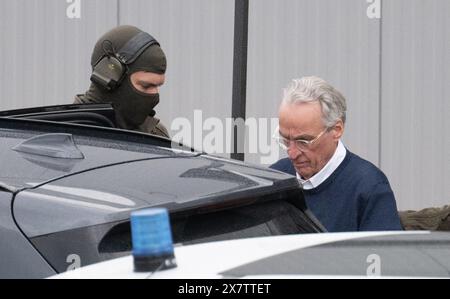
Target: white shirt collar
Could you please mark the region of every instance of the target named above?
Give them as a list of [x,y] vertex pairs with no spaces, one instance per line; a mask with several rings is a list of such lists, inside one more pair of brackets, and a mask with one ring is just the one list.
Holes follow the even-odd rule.
[[308,190],[313,189],[317,187],[324,182],[327,178],[331,176],[333,172],[334,172],[343,161],[346,155],[347,151],[343,143],[339,141],[337,148],[333,156],[323,168],[316,174],[308,180],[303,180],[297,172],[297,177],[299,181],[303,188],[303,189]]

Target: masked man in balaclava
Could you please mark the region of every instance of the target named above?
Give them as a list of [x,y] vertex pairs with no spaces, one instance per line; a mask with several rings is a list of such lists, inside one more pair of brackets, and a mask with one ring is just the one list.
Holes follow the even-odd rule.
[[[169,137],[167,129],[161,124],[159,119],[155,117],[156,113],[154,109],[159,102],[159,87],[164,84],[165,78],[165,73],[167,64],[165,55],[157,42],[148,47],[141,53],[137,57],[133,62],[127,65],[127,70],[119,84],[114,89],[109,90],[94,81],[87,92],[81,95],[77,95],[75,99],[75,104],[111,103],[115,110],[116,124],[118,128],[143,132],[165,137]],[[120,26],[108,32],[99,39],[95,46],[91,60],[91,64],[93,68],[108,52],[113,52],[124,47],[131,40],[143,31],[135,27],[131,26]]]

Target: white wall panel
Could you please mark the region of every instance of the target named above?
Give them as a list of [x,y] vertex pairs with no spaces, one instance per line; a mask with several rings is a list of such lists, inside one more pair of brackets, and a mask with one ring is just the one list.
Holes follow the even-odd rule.
[[57,0],[2,0],[0,4],[0,55],[5,58],[1,62],[0,77],[0,110],[16,108],[67,103],[71,103],[76,93],[84,92],[89,84],[90,58],[94,43],[101,34],[117,24],[117,1],[105,0],[81,0],[81,19],[68,19],[66,11],[69,4],[65,1]]
[[383,50],[382,83],[383,88],[382,101],[382,156],[381,163],[391,181],[401,209],[413,209],[450,204],[450,98],[448,90],[450,80],[450,0],[396,0],[394,1],[384,1],[383,14]]

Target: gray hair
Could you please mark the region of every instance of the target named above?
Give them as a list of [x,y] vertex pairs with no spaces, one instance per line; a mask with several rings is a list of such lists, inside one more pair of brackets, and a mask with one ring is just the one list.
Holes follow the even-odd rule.
[[346,111],[347,109],[346,100],[343,95],[326,81],[317,77],[304,77],[300,79],[294,79],[284,91],[283,103],[290,103],[288,104],[311,102],[319,101],[322,111],[323,120],[326,127],[333,127],[340,119],[345,125],[346,117]]

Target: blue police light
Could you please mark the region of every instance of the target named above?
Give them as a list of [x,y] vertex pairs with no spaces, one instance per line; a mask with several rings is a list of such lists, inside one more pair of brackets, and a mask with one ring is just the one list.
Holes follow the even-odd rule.
[[137,211],[131,213],[131,223],[134,263],[135,272],[152,272],[177,267],[176,263],[173,246],[169,217],[167,209],[156,208]]

